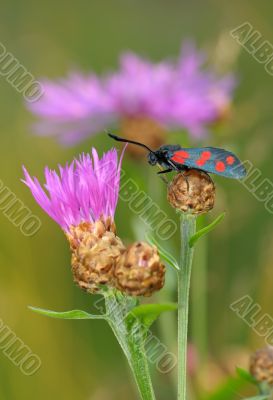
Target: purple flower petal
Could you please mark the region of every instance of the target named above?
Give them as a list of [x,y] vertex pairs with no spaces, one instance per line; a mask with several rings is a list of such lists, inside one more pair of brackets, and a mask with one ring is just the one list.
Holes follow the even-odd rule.
[[64,166],[59,166],[59,173],[46,167],[44,172],[45,178],[45,183],[43,188],[36,177],[32,178],[24,166],[23,168],[25,179],[23,181],[30,189],[35,199],[42,209],[65,230],[67,231],[71,225],[77,225],[81,222],[94,222],[102,216],[114,218],[115,211],[117,204],[119,191],[121,164],[125,147],[118,161],[117,149],[113,149],[103,154],[102,158],[99,158],[97,152],[93,147],[92,152],[92,157],[88,154],[82,154],[79,158]]
[[219,77],[203,65],[206,58],[203,52],[197,51],[193,43],[188,41],[183,45],[177,61],[166,60],[158,63],[153,63],[140,57],[133,53],[126,53],[121,56],[119,69],[114,72],[98,77],[93,74],[85,75],[78,73],[69,74],[68,78],[53,82],[47,80],[43,81],[44,94],[39,100],[28,105],[29,109],[40,118],[35,127],[35,132],[41,135],[55,135],[63,144],[73,144],[120,122],[127,117],[146,117],[152,119],[170,129],[187,129],[192,136],[203,136],[209,125],[218,119],[224,109],[228,106],[231,101],[235,85],[234,76]]

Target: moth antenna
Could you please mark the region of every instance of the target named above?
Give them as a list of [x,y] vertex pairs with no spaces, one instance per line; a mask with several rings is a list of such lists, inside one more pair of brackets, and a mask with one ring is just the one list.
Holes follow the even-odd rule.
[[125,139],[113,134],[109,132],[107,132],[108,136],[117,141],[133,144],[137,145],[144,148],[150,152],[153,153],[155,152],[149,148],[149,147],[142,143],[136,141],[130,140]]

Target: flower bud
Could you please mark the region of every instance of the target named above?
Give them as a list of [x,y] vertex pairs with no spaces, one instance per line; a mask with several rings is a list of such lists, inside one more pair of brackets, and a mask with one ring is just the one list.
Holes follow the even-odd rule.
[[270,385],[273,385],[273,349],[272,345],[267,347],[259,350],[252,355],[250,361],[250,372],[257,381],[261,383],[262,382],[266,382]]
[[163,287],[165,278],[165,266],[161,263],[157,248],[153,246],[151,246],[144,242],[137,242],[128,247],[127,251],[123,253],[119,259],[115,269],[115,286],[121,291],[132,296],[151,296],[155,291],[159,290]]
[[[143,143],[152,149],[156,149],[163,145],[165,141],[166,132],[162,126],[157,122],[149,118],[145,117],[127,117],[122,120],[121,127],[121,131],[125,138],[131,140],[137,141]],[[146,156],[147,151],[140,147],[135,145],[131,145],[127,147],[127,152],[135,158],[142,158]]]
[[77,226],[71,226],[67,235],[72,253],[72,271],[75,282],[83,289],[89,292],[94,293],[99,291],[101,285],[112,285],[113,281],[113,274],[115,266],[122,253],[126,250],[120,238],[115,233],[115,224],[110,220],[107,221],[99,220],[93,223],[85,222],[81,223]]
[[213,208],[215,200],[215,187],[213,182],[209,175],[202,171],[194,169],[190,169],[182,173],[177,174],[169,185],[167,197],[170,204],[175,208],[181,211],[193,214],[201,214],[207,212]]

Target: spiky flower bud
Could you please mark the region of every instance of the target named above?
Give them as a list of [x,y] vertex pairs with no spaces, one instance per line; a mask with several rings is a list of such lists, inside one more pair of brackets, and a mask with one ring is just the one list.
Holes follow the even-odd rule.
[[250,373],[255,377],[258,382],[267,382],[269,385],[273,385],[273,349],[272,345],[262,349],[260,349],[251,356],[250,363]]
[[121,291],[132,296],[151,296],[155,291],[159,290],[163,287],[165,278],[165,266],[161,263],[157,248],[153,246],[151,246],[144,242],[137,242],[128,247],[127,251],[123,253],[119,259],[115,269],[115,286]]
[[202,171],[190,169],[182,173],[178,173],[171,182],[168,187],[168,193],[167,197],[170,204],[175,208],[181,211],[194,214],[201,214],[207,212],[213,208],[215,200],[215,186],[209,175]]
[[[165,140],[166,133],[163,127],[157,122],[149,118],[145,117],[132,117],[123,118],[121,125],[121,132],[127,139],[137,141],[145,144],[149,147],[153,149],[157,149],[164,144]],[[128,146],[127,150],[131,156],[136,158],[140,158],[145,156],[147,152],[139,146]]]
[[72,253],[72,269],[74,280],[82,289],[92,293],[99,291],[101,285],[112,285],[113,281],[113,274],[115,266],[121,255],[126,250],[120,238],[116,234],[115,224],[110,219],[106,221],[101,219],[93,223],[88,222],[82,223],[77,226],[71,226],[67,235]]

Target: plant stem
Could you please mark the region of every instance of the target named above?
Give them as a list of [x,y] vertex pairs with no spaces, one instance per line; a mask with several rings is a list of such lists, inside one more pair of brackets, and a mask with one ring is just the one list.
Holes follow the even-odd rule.
[[[206,361],[208,344],[207,329],[207,284],[208,250],[207,252],[208,244],[208,239],[206,235],[195,245],[196,249],[195,256],[193,262],[191,293],[192,298],[191,303],[192,316],[191,320],[192,326],[192,338],[197,350],[198,357],[203,364]],[[205,226],[203,224],[198,228],[200,229]]]
[[108,316],[108,322],[114,333],[126,357],[132,372],[140,394],[142,400],[155,400],[155,397],[150,376],[148,363],[144,343],[144,337],[141,325],[137,326],[135,325],[131,331],[126,323],[125,318],[128,313],[128,309],[123,305],[127,305],[123,302],[122,305],[114,295],[105,296],[106,311]]
[[181,253],[180,270],[178,273],[178,400],[186,400],[187,390],[187,348],[188,326],[189,304],[190,281],[193,255],[193,249],[189,245],[190,238],[195,234],[196,228],[196,217],[190,214],[182,213],[181,216]]

